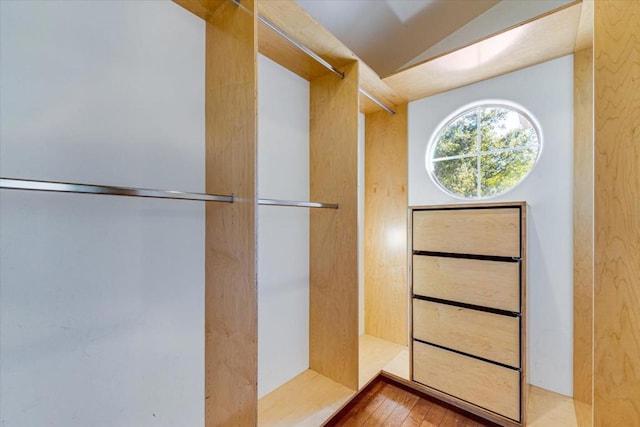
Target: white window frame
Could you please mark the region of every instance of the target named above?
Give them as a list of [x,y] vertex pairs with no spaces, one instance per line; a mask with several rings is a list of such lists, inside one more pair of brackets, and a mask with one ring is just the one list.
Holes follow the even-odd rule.
[[[543,134],[541,126],[535,116],[522,106],[510,101],[493,99],[476,101],[465,105],[457,109],[440,122],[430,139],[427,148],[425,159],[425,166],[430,178],[439,189],[448,195],[463,200],[482,200],[494,198],[507,193],[517,187],[526,179],[537,164],[541,156],[543,147]],[[476,148],[474,152],[460,155],[434,158],[436,146],[444,130],[452,123],[460,117],[465,115],[474,110],[480,111],[481,108],[497,108],[510,109],[526,118],[532,125],[538,137],[538,143],[528,145],[485,151],[481,151],[480,131],[478,134]],[[535,160],[528,172],[514,185],[499,193],[481,196],[481,156],[522,150],[530,148],[537,148],[538,152]],[[440,161],[454,160],[464,158],[476,158],[477,172],[477,188],[475,197],[468,197],[453,192],[440,183],[435,174],[434,164]],[[479,124],[479,117],[475,122]]]

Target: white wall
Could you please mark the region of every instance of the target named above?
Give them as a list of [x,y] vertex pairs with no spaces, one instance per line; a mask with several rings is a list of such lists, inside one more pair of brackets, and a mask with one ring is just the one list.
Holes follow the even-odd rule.
[[[258,394],[260,398],[309,367],[309,210],[304,208],[260,206],[258,224]],[[309,83],[271,60],[260,55],[258,65],[258,191],[259,197],[292,200],[309,200]]]
[[[0,195],[0,425],[5,426],[152,426],[204,425],[203,291],[204,205],[198,202],[189,202],[1,190]],[[204,191],[204,26],[202,21],[169,1],[86,2],[0,1],[0,175],[7,177],[68,181],[193,191]]]
[[526,108],[539,120],[544,136],[543,149],[537,165],[526,179],[513,190],[490,201],[527,201],[529,205],[528,230],[529,279],[528,283],[529,323],[528,337],[530,383],[567,395],[572,395],[572,326],[573,252],[572,213],[573,77],[573,56],[569,56],[411,103],[409,107],[409,158],[408,163],[409,205],[461,203],[461,201],[445,194],[431,181],[425,168],[425,159],[427,144],[436,127],[452,112],[468,103],[484,99],[504,99],[520,104]]

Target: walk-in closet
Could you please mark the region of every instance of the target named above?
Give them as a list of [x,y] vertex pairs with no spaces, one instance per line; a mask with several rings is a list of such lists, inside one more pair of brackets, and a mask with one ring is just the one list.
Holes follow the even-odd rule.
[[[381,75],[310,13],[306,0],[40,1],[0,1],[0,423],[3,427],[64,426],[318,426],[355,407],[358,393],[377,381],[392,383],[503,426],[519,427],[635,425],[638,413],[638,251],[638,124],[637,46],[640,9],[633,0],[556,0],[513,9],[514,1],[489,1],[483,19],[459,26],[453,35],[389,74]],[[520,107],[519,125],[536,133],[537,142],[484,150],[482,133],[475,131],[474,150],[432,157],[444,129],[467,113],[481,129],[480,105]],[[535,163],[510,190],[483,198],[482,158],[535,149]],[[475,190],[464,196],[447,190],[435,176],[436,162],[468,162]],[[385,0],[397,24],[411,24]],[[512,19],[501,27],[488,25],[496,17]]]

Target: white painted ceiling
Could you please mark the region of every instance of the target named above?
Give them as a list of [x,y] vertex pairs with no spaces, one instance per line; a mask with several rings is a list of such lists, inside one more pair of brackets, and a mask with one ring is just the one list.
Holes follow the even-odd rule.
[[382,77],[388,76],[399,70],[460,47],[572,2],[572,0],[295,0],[299,5],[316,20],[325,27]]

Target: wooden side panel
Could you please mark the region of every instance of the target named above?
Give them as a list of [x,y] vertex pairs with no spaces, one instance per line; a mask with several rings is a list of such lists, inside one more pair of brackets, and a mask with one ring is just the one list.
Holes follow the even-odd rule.
[[516,208],[500,208],[498,209],[476,209],[436,210],[414,211],[413,216],[413,249],[427,251],[514,257],[520,257],[520,210]]
[[640,2],[636,0],[600,0],[595,2],[594,62],[595,102],[594,116],[595,120],[595,283],[594,316],[594,424],[599,427],[608,426],[637,425],[640,418],[640,215],[640,65]]
[[234,204],[210,203],[206,205],[205,289],[205,425],[210,426],[255,425],[257,410],[257,315],[256,282],[256,184],[256,60],[257,50],[255,17],[245,9],[236,7],[232,2],[224,2],[206,27],[206,190],[211,193],[236,195]]
[[177,4],[183,7],[204,20],[212,22],[213,17],[217,8],[228,0],[172,0]]
[[413,290],[414,294],[453,301],[516,312],[520,312],[520,266],[516,263],[442,257],[413,255]]
[[527,301],[528,295],[528,237],[528,205],[524,201],[521,206],[521,232],[520,236],[521,242],[521,308],[521,372],[520,376],[521,386],[521,419],[525,424],[528,418],[527,407],[529,387],[528,384],[529,377],[528,370],[529,365],[528,334],[528,316],[527,309],[528,305]]
[[518,318],[431,302],[417,299],[413,299],[413,336],[417,339],[511,366],[515,368],[520,368],[520,326]]
[[594,260],[593,219],[594,208],[593,201],[593,50],[589,48],[576,53],[574,57],[574,202],[574,298],[574,320],[573,337],[574,341],[573,362],[573,396],[577,400],[591,405],[593,388],[592,384],[593,370],[593,272]]
[[518,371],[506,368],[476,359],[420,343],[415,341],[413,348],[414,372],[414,380],[440,391],[460,398],[479,406],[515,420],[520,420],[520,375]]
[[339,209],[313,209],[310,216],[310,368],[354,390],[358,388],[358,222],[357,199],[358,149],[358,64],[354,62],[344,67],[345,77],[343,81],[331,73],[310,82],[310,190],[311,200],[338,203]]
[[398,106],[395,116],[383,111],[366,115],[365,134],[365,327],[365,333],[399,344],[407,345],[407,299],[408,295],[407,276],[407,145],[407,104]]

